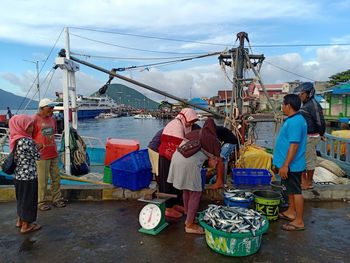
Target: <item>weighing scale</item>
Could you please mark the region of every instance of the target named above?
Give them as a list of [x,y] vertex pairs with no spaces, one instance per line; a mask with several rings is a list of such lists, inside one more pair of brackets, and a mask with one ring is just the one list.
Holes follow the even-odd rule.
[[140,212],[139,217],[139,222],[141,227],[138,231],[145,234],[156,235],[160,233],[168,224],[165,220],[165,201],[169,198],[156,198],[148,200],[143,198],[138,199],[138,201],[149,203],[144,206]]

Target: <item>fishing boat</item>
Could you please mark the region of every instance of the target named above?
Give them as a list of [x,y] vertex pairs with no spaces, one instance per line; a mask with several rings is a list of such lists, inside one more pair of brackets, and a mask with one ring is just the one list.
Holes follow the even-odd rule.
[[95,119],[107,119],[116,118],[120,117],[120,115],[110,112],[106,113],[100,113],[97,117],[96,115]]
[[133,116],[135,117],[133,118],[138,119],[155,119],[155,117],[150,114],[138,114]]

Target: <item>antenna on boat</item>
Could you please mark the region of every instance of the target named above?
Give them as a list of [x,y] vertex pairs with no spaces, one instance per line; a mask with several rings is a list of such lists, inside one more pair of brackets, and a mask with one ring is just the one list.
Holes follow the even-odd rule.
[[[64,124],[65,148],[65,173],[69,175],[71,174],[70,147],[69,149],[70,137],[70,109],[72,116],[72,127],[77,130],[77,117],[76,94],[76,87],[75,72],[79,70],[79,65],[70,59],[70,47],[69,34],[69,30],[66,26],[65,31],[66,38],[65,45],[65,49],[62,49],[59,53],[59,57],[56,58],[55,62],[57,66],[61,68],[64,72],[63,85],[63,95],[64,117]],[[71,105],[69,104],[71,100]],[[69,96],[70,94],[71,91],[71,96]]]
[[[239,46],[231,49],[223,53],[218,57],[220,65],[224,66],[222,67],[228,66],[232,68],[233,76],[231,83],[232,83],[232,91],[230,107],[230,112],[229,117],[232,124],[235,117],[235,111],[234,104],[236,104],[238,108],[239,112],[239,118],[243,120],[244,113],[243,109],[244,103],[244,87],[247,87],[247,82],[251,82],[255,79],[245,78],[244,74],[244,70],[252,70],[254,73],[256,78],[259,82],[264,92],[266,97],[274,112],[275,112],[275,105],[271,101],[263,84],[259,72],[262,63],[265,58],[263,54],[259,55],[249,54],[249,50],[244,45],[246,40],[250,46],[248,35],[246,32],[238,32],[236,41],[239,40]],[[243,124],[241,132],[243,137],[244,131]]]

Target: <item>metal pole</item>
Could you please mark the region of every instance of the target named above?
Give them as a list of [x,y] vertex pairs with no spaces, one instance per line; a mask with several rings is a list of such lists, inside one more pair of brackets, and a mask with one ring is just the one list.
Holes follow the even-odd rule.
[[36,65],[37,77],[37,87],[38,93],[39,103],[41,99],[40,90],[39,75],[39,61],[36,61]]
[[244,47],[244,41],[248,36],[249,35],[245,32],[240,32],[237,34],[237,38],[238,38],[240,42],[240,46],[236,49],[236,58],[237,56],[236,62],[237,60],[236,67],[236,74],[237,78],[236,80],[237,94],[238,92],[237,101],[237,106],[239,110],[240,114],[243,114],[243,107],[242,88],[241,81],[239,80],[243,79],[243,71],[245,59],[244,52],[245,54]]
[[260,75],[254,67],[251,62],[249,57],[247,53],[246,52],[244,53],[247,60],[256,77],[257,77],[260,84],[266,97],[267,97],[267,99],[272,108],[274,113],[276,113],[275,104],[273,104],[267,92],[266,88],[265,88],[261,79],[261,77]]
[[175,100],[199,109],[212,114],[213,115],[219,118],[225,118],[225,116],[221,114],[215,112],[189,102],[185,100],[170,94],[166,92],[162,91],[150,86],[134,80],[118,74],[112,71],[107,70],[103,68],[90,63],[71,56],[71,60],[84,65],[95,69],[123,80],[146,89],[162,95],[173,99]]
[[[69,175],[71,174],[71,167],[70,150],[69,146],[70,142],[70,134],[69,113],[69,72],[67,68],[64,68],[63,93],[64,117],[64,124],[65,146],[65,173]],[[66,43],[66,58],[69,59],[69,32],[67,26],[65,29],[66,40],[65,45]]]

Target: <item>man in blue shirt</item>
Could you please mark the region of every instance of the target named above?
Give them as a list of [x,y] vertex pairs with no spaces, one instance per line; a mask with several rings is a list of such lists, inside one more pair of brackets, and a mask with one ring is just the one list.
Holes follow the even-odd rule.
[[301,105],[301,101],[297,94],[289,94],[284,97],[282,108],[284,114],[288,116],[283,125],[278,136],[274,152],[273,163],[279,170],[279,174],[282,179],[282,184],[286,186],[286,191],[288,195],[289,205],[288,209],[284,212],[279,214],[279,217],[287,220],[291,222],[282,225],[282,229],[289,231],[304,230],[303,212],[304,202],[301,190],[301,180],[302,172],[305,170],[306,164],[305,156],[307,140],[307,124],[303,116],[298,112]]

